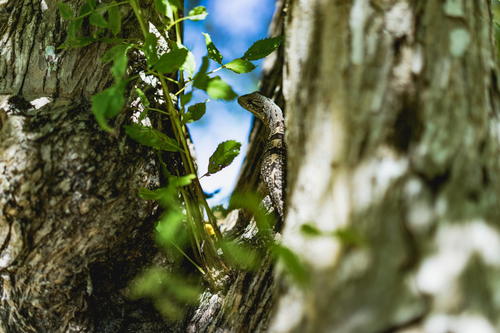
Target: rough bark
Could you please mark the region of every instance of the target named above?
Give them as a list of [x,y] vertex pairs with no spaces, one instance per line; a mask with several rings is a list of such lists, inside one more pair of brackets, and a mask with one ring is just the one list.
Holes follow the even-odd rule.
[[[282,294],[271,332],[466,332],[478,330],[493,332],[500,330],[498,293],[500,240],[498,199],[500,194],[499,163],[499,95],[490,1],[424,1],[312,0],[308,1],[290,1],[285,28],[286,36],[284,86],[287,119],[288,169],[288,210],[283,241],[301,255],[310,268],[312,281],[308,290],[293,288]],[[305,237],[299,227],[306,223],[312,224],[327,234],[346,227],[362,239],[362,245],[350,245],[334,236]]]
[[[4,1],[0,6],[0,115],[0,299],[0,332],[115,332],[120,329],[132,332],[157,332],[166,326],[148,303],[128,301],[124,291],[130,279],[150,263],[157,252],[150,235],[156,209],[153,203],[137,198],[137,190],[142,187],[157,187],[160,183],[153,153],[127,140],[123,133],[113,137],[99,129],[90,111],[90,96],[103,89],[112,82],[108,67],[98,61],[108,46],[96,44],[80,49],[57,50],[65,38],[66,24],[59,15],[55,0]],[[129,14],[123,28],[124,35],[133,35],[137,29]],[[116,127],[128,119],[131,112],[129,108],[116,122]],[[28,102],[43,98],[47,104],[36,108]],[[77,8],[83,0],[70,3]],[[50,55],[50,49],[55,51],[55,56]]]

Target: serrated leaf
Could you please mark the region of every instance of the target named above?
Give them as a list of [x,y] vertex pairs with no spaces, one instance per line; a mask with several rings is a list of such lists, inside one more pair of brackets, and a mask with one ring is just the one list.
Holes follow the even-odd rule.
[[180,102],[182,107],[186,105],[186,104],[190,102],[193,96],[193,94],[192,92],[188,92],[190,93],[182,94],[180,97]]
[[103,28],[106,28],[108,25],[107,21],[105,19],[102,14],[98,11],[94,11],[90,16],[89,19],[89,23],[95,26]]
[[216,150],[209,159],[208,171],[211,175],[221,170],[231,164],[240,151],[241,143],[233,140],[229,140],[219,144]]
[[218,76],[216,76],[208,81],[207,85],[206,90],[209,96],[214,99],[232,100],[238,96],[233,90],[229,84],[224,81]]
[[196,21],[205,19],[208,14],[205,7],[203,6],[197,6],[189,11],[187,17],[188,18],[191,20]]
[[257,60],[265,57],[271,53],[279,47],[282,41],[282,35],[277,37],[269,38],[257,41],[246,51],[242,58],[249,60]]
[[215,61],[220,64],[222,64],[223,57],[219,50],[216,47],[211,39],[210,35],[206,33],[201,33],[204,35],[205,39],[208,56],[211,59]]
[[65,3],[59,2],[57,4],[61,17],[65,19],[69,19],[73,17],[74,17],[73,9],[67,4]]
[[178,144],[174,139],[169,137],[165,134],[159,131],[152,128],[136,124],[132,124],[124,126],[126,133],[133,139],[143,145],[156,149],[166,151],[177,152],[181,150]]
[[154,69],[163,74],[167,73],[171,73],[177,71],[184,63],[188,54],[188,50],[181,48],[175,48],[170,51],[162,55],[158,61],[153,67]]
[[122,109],[125,103],[124,93],[125,87],[124,83],[120,83],[104,90],[101,92],[92,96],[92,111],[97,121],[101,128],[109,132],[112,132],[112,128],[108,125],[107,120],[117,115]]
[[224,67],[238,74],[251,72],[252,70],[256,68],[254,64],[247,60],[239,58],[232,61],[224,65]]
[[185,113],[184,118],[184,122],[187,123],[193,122],[198,120],[205,114],[206,110],[206,102],[202,103],[197,103],[193,105],[189,106],[188,111]]
[[114,0],[111,4],[116,6],[111,6],[108,10],[109,28],[113,34],[115,36],[119,34],[121,30],[121,28],[122,18],[120,8],[115,4],[117,4]]

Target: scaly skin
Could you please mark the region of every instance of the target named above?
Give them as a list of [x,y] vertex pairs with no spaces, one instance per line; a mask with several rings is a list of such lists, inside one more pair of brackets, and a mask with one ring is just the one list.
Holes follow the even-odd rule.
[[257,92],[238,97],[238,103],[247,110],[251,112],[264,123],[269,133],[262,159],[261,172],[261,176],[266,186],[273,205],[282,219],[284,212],[285,165],[286,161],[286,148],[284,142],[284,132],[285,128],[282,110],[270,99]]

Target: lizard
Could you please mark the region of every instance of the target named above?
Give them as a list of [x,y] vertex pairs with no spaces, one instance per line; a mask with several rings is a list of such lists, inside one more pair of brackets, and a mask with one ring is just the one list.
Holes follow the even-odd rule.
[[283,111],[271,99],[266,97],[258,92],[254,92],[239,97],[238,102],[241,106],[252,113],[263,122],[267,130],[268,134],[262,158],[260,173],[266,187],[273,206],[277,212],[281,219],[283,219],[284,211],[284,196],[285,182],[286,148],[284,140],[284,133],[285,129]]

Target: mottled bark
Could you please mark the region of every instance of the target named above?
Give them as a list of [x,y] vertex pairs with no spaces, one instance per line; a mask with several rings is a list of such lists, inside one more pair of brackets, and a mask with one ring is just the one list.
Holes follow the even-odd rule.
[[[498,293],[500,240],[498,199],[500,195],[499,162],[499,96],[490,1],[424,1],[313,0],[289,2],[286,30],[284,93],[287,108],[288,180],[288,210],[283,241],[301,255],[310,268],[312,280],[309,289],[302,291],[292,288],[282,296],[271,330],[277,332],[468,332],[472,331],[495,332],[500,330]],[[299,228],[307,222],[327,233],[346,227],[362,239],[362,245],[351,246],[334,236],[304,237]]]
[[[157,251],[151,238],[151,232],[156,212],[155,204],[138,198],[137,192],[140,187],[158,187],[159,176],[153,153],[127,139],[122,133],[112,137],[99,129],[90,111],[90,96],[112,83],[108,68],[99,61],[107,46],[99,43],[80,49],[61,50],[56,48],[64,41],[67,22],[61,19],[54,0],[2,1],[0,5],[0,174],[0,332],[116,332],[121,329],[133,332],[157,332],[166,326],[149,304],[128,301],[124,291],[129,281],[142,269],[150,264]],[[138,34],[136,23],[125,13],[123,36]],[[128,109],[115,122],[116,129],[129,118],[132,111]],[[84,0],[70,2],[76,9]],[[36,108],[29,102],[35,100]]]

